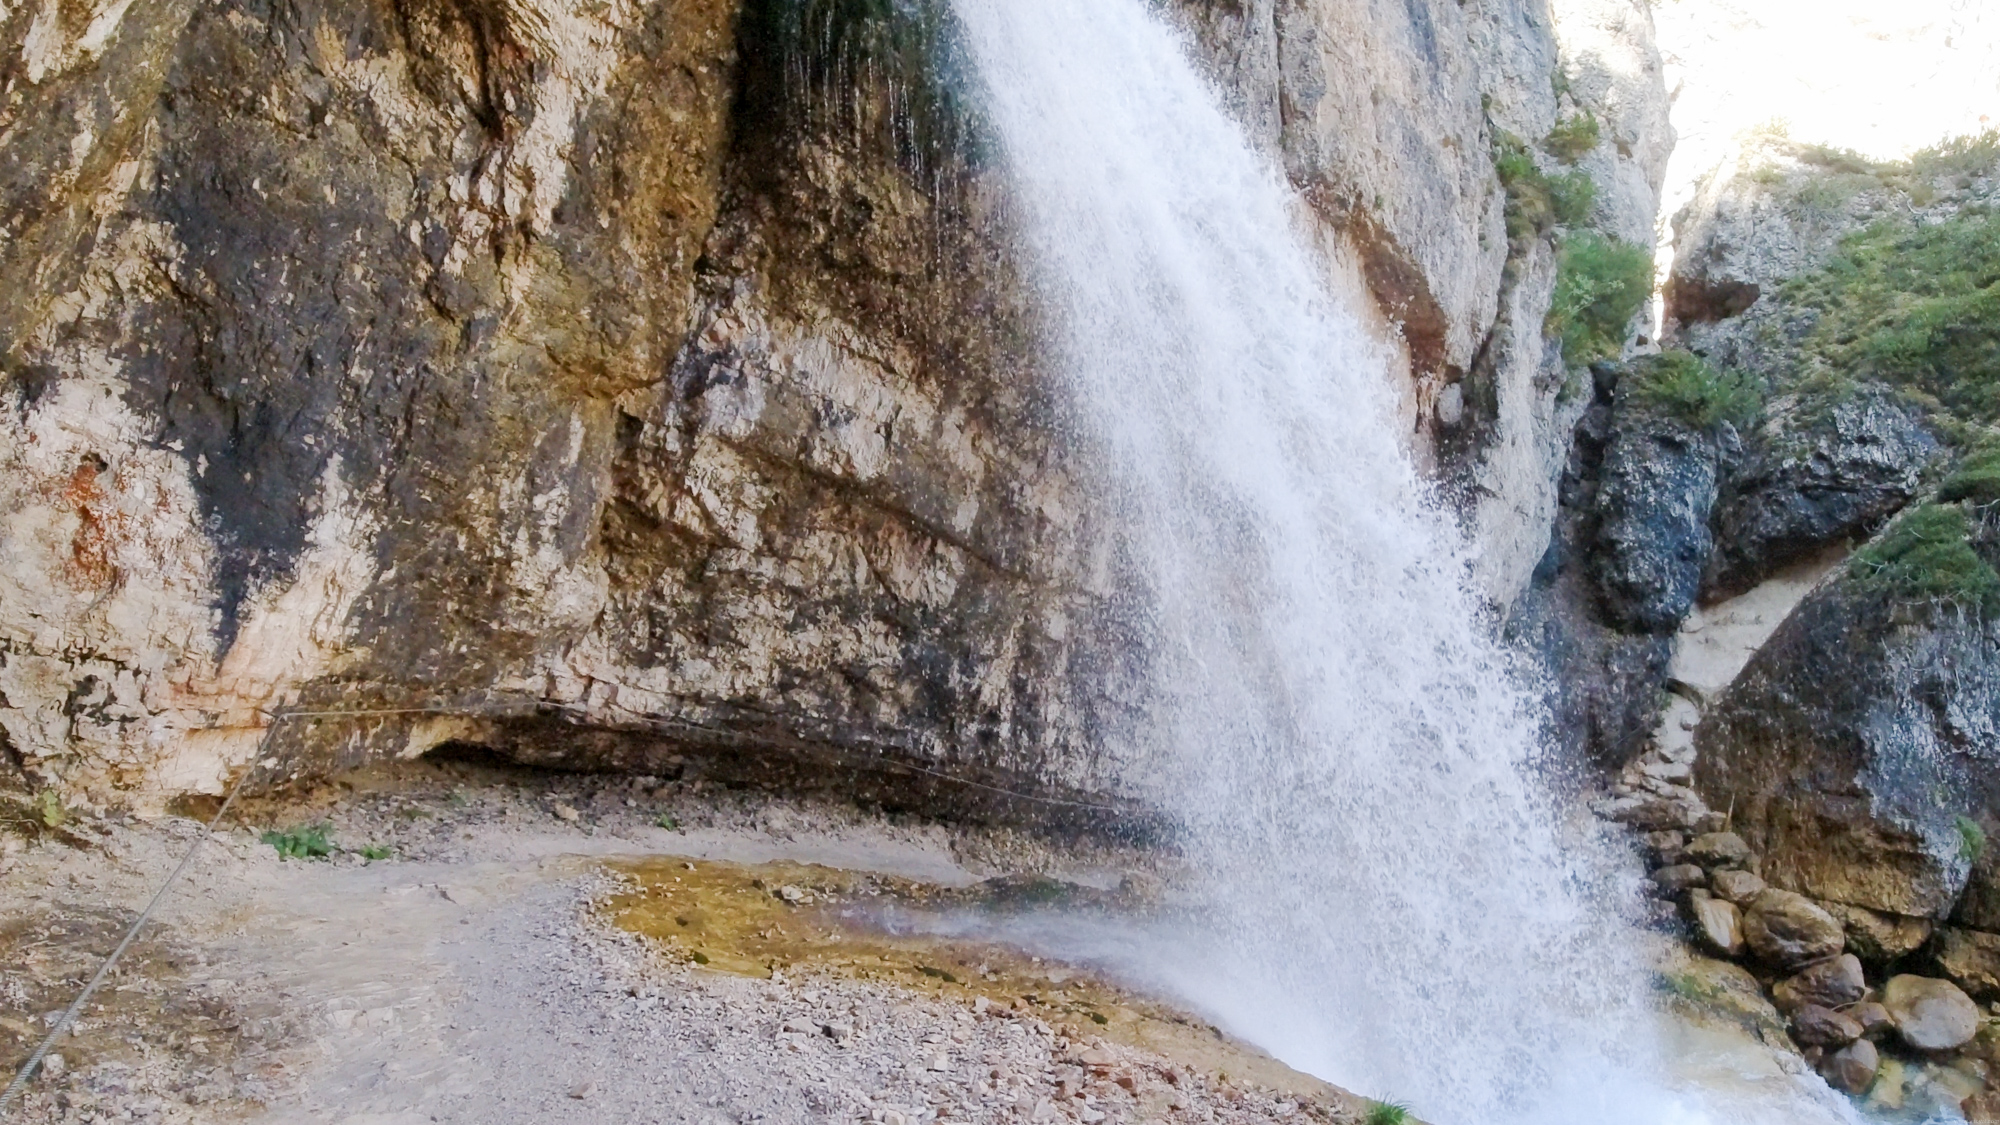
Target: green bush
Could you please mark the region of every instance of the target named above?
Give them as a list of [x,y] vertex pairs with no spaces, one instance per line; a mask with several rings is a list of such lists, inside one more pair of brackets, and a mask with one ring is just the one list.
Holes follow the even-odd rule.
[[1953,503],[1963,501],[1983,505],[2000,501],[2000,449],[1990,447],[1973,453],[1957,466],[1940,486],[1938,497],[1940,501]]
[[1649,250],[1590,230],[1565,236],[1560,249],[1555,291],[1545,327],[1548,333],[1561,341],[1566,362],[1574,367],[1618,355],[1622,350],[1629,324],[1651,292],[1653,265]]
[[1951,138],[1913,154],[1908,163],[1909,170],[1914,175],[1927,178],[1990,173],[2000,166],[2000,131],[1991,130],[1978,134]]
[[1596,147],[1601,137],[1600,124],[1593,114],[1587,110],[1558,121],[1544,141],[1543,147],[1552,155],[1566,163],[1572,163]]
[[1741,428],[1751,422],[1762,408],[1763,397],[1757,382],[1744,372],[1719,370],[1693,353],[1672,349],[1634,364],[1634,392],[1640,399],[1659,408],[1692,427],[1706,431],[1726,421]]
[[1509,239],[1520,240],[1547,234],[1559,226],[1579,226],[1587,222],[1595,203],[1596,185],[1585,172],[1575,171],[1553,176],[1542,171],[1528,147],[1520,139],[1503,133],[1495,144],[1495,170],[1507,194],[1506,217]]
[[1866,588],[1903,600],[1941,602],[1973,610],[1985,610],[2000,606],[2000,575],[1973,550],[1969,542],[1972,529],[1963,507],[1927,502],[1897,520],[1886,532],[1855,554],[1849,573]]
[[273,847],[282,859],[323,859],[331,856],[333,849],[326,825],[296,827],[287,831],[269,830],[262,834],[261,841]]

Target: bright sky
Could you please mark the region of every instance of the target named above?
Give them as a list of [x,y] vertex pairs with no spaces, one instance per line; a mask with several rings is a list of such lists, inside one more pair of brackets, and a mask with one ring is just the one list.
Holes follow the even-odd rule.
[[1794,139],[1852,148],[1878,158],[1896,158],[1948,136],[2000,127],[2000,0],[1654,0],[1654,10],[1679,141],[1669,168],[1664,213],[1669,219],[1691,195],[1694,181],[1724,158],[1731,140],[1742,131],[1782,118]]

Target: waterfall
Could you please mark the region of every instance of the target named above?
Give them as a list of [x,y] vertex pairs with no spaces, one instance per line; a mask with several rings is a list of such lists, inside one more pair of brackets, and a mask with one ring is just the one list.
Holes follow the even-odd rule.
[[1020,204],[1020,232],[1056,326],[1048,343],[1064,372],[1078,430],[1104,464],[1144,603],[1146,717],[1114,735],[1155,768],[1159,801],[1185,825],[1188,857],[1205,878],[1202,923],[1156,946],[1146,967],[1219,1022],[1295,1066],[1446,1125],[1534,1122],[1833,1121],[1843,1111],[1806,1088],[1710,1114],[1657,1065],[1640,944],[1616,905],[1632,898],[1638,876],[1538,785],[1537,714],[1466,587],[1468,549],[1404,449],[1385,356],[1329,294],[1298,230],[1293,196],[1220,107],[1178,38],[1137,0],[956,0],[954,7],[994,138]]

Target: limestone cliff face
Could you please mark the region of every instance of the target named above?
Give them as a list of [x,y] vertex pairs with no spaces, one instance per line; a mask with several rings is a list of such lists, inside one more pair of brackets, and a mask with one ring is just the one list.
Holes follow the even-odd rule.
[[[13,283],[0,293],[0,744],[31,782],[107,802],[216,791],[255,757],[271,706],[428,711],[287,725],[268,752],[282,776],[464,740],[543,763],[661,769],[697,751],[721,761],[851,766],[915,786],[923,768],[1043,791],[1133,792],[1133,764],[1111,759],[1093,731],[1127,706],[1137,652],[1117,637],[1117,538],[1056,415],[1060,393],[1008,235],[1006,185],[965,137],[911,75],[799,55],[787,21],[840,6],[727,0],[303,0],[17,6],[0,21],[0,260]],[[1588,157],[1605,227],[1645,234],[1665,134],[1643,7],[1616,0],[1565,0],[1555,21],[1532,0],[1435,7],[1352,0],[1189,2],[1177,10],[1240,114],[1311,204],[1333,281],[1409,360],[1410,439],[1477,480],[1468,510],[1493,545],[1490,586],[1504,600],[1540,552],[1562,447],[1561,369],[1540,338],[1554,264],[1546,241],[1509,240],[1492,155],[1497,129],[1539,138],[1564,106],[1589,103],[1607,130]]]

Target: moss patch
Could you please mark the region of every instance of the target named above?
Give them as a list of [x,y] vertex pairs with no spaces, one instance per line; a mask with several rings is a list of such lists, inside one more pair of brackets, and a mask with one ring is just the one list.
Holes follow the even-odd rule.
[[1670,350],[1634,364],[1634,395],[1693,428],[1706,430],[1725,422],[1741,427],[1754,420],[1763,405],[1762,389],[1753,377],[1740,371],[1722,370],[1685,350]]

